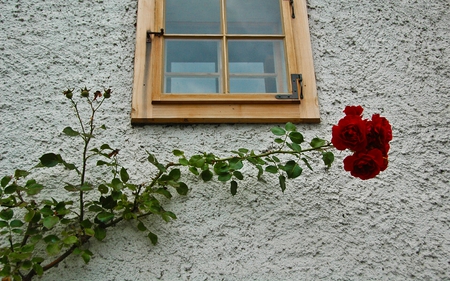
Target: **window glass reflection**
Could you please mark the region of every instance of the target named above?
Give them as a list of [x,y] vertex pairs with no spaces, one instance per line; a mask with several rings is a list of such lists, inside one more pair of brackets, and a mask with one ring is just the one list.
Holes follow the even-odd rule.
[[284,45],[282,40],[228,40],[229,75],[230,93],[246,93],[250,92],[259,93],[279,93],[287,91],[286,76],[286,69],[284,51]]
[[221,68],[221,49],[220,40],[189,40],[167,39],[165,49],[165,74],[164,93],[217,93],[222,90],[220,86]]
[[171,34],[217,34],[221,33],[220,18],[221,20],[220,0],[166,0],[165,15],[165,32]]
[[227,33],[232,34],[282,34],[282,30],[280,6],[279,0],[226,0]]

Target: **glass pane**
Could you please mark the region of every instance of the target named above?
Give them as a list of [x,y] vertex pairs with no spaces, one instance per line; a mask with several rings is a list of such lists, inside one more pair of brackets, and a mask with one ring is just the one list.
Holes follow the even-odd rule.
[[220,4],[220,0],[166,0],[165,15],[165,32],[169,34],[217,34],[221,33],[220,18],[221,20]]
[[283,93],[287,92],[287,85],[286,68],[284,52],[284,45],[282,40],[228,40],[229,73],[230,93]]
[[170,88],[170,93],[217,93],[219,89],[219,78],[196,78],[192,77],[188,78],[180,77],[166,77],[166,83]]
[[227,34],[282,34],[282,29],[280,8],[280,4],[279,0],[226,0],[227,30]]
[[221,91],[220,82],[222,68],[221,65],[221,40],[197,40],[167,39],[165,42],[165,74],[164,93],[217,93]]

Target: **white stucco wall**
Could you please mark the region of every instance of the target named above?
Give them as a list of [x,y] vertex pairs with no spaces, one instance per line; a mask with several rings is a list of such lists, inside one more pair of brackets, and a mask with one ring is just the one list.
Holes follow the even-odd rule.
[[[253,174],[234,198],[229,194],[228,187],[216,182],[207,184],[191,179],[189,196],[174,198],[166,207],[177,214],[178,220],[168,224],[159,219],[149,218],[146,222],[159,237],[160,244],[152,246],[146,237],[125,222],[110,232],[105,242],[90,241],[90,249],[96,254],[87,266],[77,257],[72,257],[39,280],[389,280],[450,280],[450,143],[450,2],[446,0],[350,0],[340,1],[308,0],[308,9],[322,120],[321,124],[299,126],[306,136],[330,137],[331,125],[342,117],[342,109],[349,104],[360,104],[365,108],[367,116],[379,112],[391,121],[394,133],[389,168],[376,179],[369,181],[354,179],[343,171],[341,162],[346,153],[338,153],[336,165],[327,173],[320,167],[313,173],[305,170],[304,176],[291,183],[283,195],[273,180],[265,184],[256,182]],[[0,0],[0,175],[11,174],[16,168],[29,169],[46,152],[68,153],[77,146],[60,133],[69,124],[71,111],[61,92],[68,87],[113,88],[113,99],[104,106],[108,113],[102,120],[110,128],[100,140],[121,149],[120,159],[137,182],[144,181],[147,175],[146,150],[156,152],[161,161],[173,159],[170,152],[174,147],[192,153],[211,151],[224,155],[230,150],[240,147],[263,149],[271,146],[269,125],[159,125],[131,127],[130,117],[136,12],[137,0],[58,0],[46,1]]]

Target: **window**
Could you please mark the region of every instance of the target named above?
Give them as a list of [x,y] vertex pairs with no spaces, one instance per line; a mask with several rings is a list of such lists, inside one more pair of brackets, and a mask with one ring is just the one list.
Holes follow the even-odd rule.
[[139,0],[138,7],[132,111],[132,123],[257,123],[294,122],[320,122],[305,0]]

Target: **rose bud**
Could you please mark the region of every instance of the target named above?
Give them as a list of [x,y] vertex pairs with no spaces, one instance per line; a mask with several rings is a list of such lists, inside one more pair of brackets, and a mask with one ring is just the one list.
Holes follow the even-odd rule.
[[82,97],[86,97],[86,99],[89,95],[89,91],[85,86],[85,88],[81,90],[81,95]]

